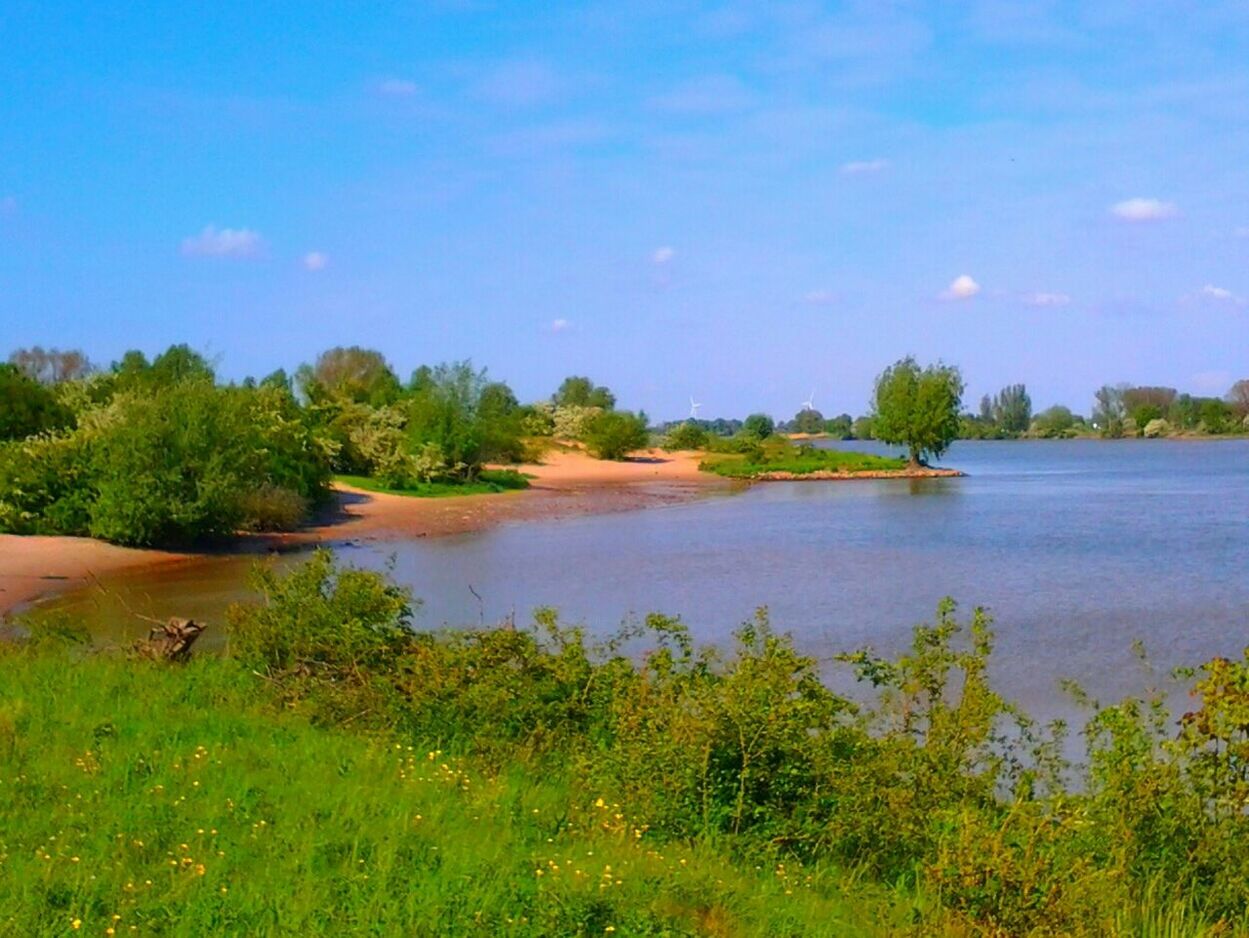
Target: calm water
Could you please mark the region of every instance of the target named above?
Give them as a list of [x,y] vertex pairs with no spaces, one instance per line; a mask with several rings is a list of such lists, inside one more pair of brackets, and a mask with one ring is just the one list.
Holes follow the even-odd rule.
[[[822,656],[868,644],[888,652],[904,646],[912,625],[931,616],[940,597],[988,606],[996,618],[1000,641],[994,677],[1009,694],[1041,712],[1055,713],[1057,678],[1075,677],[1100,696],[1138,690],[1146,683],[1129,649],[1139,637],[1159,667],[1198,662],[1214,654],[1238,655],[1249,640],[1249,441],[1199,441],[958,443],[942,462],[968,471],[965,479],[836,483],[775,483],[675,507],[504,527],[472,535],[341,549],[350,562],[371,567],[387,566],[424,601],[418,620],[425,626],[486,622],[548,604],[604,633],[629,616],[656,611],[681,614],[702,640],[720,641],[757,606],[766,604],[777,627],[793,632],[803,649]],[[193,615],[220,622],[222,605],[237,597],[248,560],[231,559],[163,575],[110,580],[132,607],[157,615]],[[64,608],[91,607],[103,633],[115,637],[144,630],[113,602],[82,593],[52,604]]]

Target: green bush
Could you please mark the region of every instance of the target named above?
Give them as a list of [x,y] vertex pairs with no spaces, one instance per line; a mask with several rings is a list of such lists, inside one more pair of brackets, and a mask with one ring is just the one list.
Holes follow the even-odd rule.
[[765,440],[775,432],[775,423],[770,416],[760,413],[748,415],[743,423],[742,434],[753,436],[757,440]]
[[649,441],[645,414],[635,414],[625,411],[605,411],[594,416],[588,423],[584,438],[587,448],[598,459],[623,460],[629,453],[645,447]]
[[10,364],[0,364],[0,441],[19,440],[43,432],[69,427],[73,418],[68,409],[61,404],[53,390],[27,376],[15,366]]
[[706,447],[708,440],[708,434],[702,427],[692,421],[687,421],[674,427],[669,430],[663,443],[663,449],[670,451],[693,450],[700,450]]

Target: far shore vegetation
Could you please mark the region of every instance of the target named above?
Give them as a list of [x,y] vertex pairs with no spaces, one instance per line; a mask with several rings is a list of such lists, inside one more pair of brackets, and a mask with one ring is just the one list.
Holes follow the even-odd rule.
[[981,400],[977,414],[962,410],[963,377],[957,368],[904,358],[885,370],[876,383],[867,416],[825,419],[810,401],[792,420],[780,423],[762,412],[737,420],[687,420],[652,426],[645,413],[619,409],[614,392],[584,376],[569,376],[547,399],[523,404],[508,385],[466,361],[419,367],[404,382],[379,351],[352,346],[329,349],[291,375],[279,370],[261,378],[222,384],[207,358],[183,344],[153,357],[132,350],[108,367],[95,367],[81,351],[34,348],[16,350],[0,369],[0,533],[84,535],[134,546],[194,546],[247,532],[294,529],[330,498],[335,477],[367,490],[427,497],[483,493],[522,487],[523,479],[507,467],[537,460],[550,447],[574,446],[599,459],[618,460],[657,444],[671,450],[702,450],[707,471],[744,478],[766,473],[870,472],[894,467],[885,457],[778,447],[779,433],[876,440],[903,447],[913,469],[940,457],[957,438],[1226,436],[1249,431],[1249,379],[1236,382],[1224,398],[1190,396],[1165,387],[1104,386],[1095,393],[1095,408],[1087,419],[1059,406],[1034,414],[1026,387],[1015,384]]
[[[993,623],[981,609],[962,616],[947,599],[896,659],[850,650],[830,666],[803,653],[759,611],[724,649],[698,646],[680,618],[653,614],[598,642],[545,608],[527,625],[428,632],[413,629],[414,599],[381,574],[341,567],[324,551],[286,574],[256,568],[257,599],[230,608],[228,652],[173,666],[136,651],[91,648],[79,621],[27,618],[0,648],[0,813],[4,818],[0,930],[13,935],[259,935],[314,934],[734,936],[1231,936],[1249,930],[1248,659],[1215,659],[1178,676],[1191,691],[1182,720],[1160,690],[1100,704],[1070,690],[1085,712],[1081,726],[1041,725],[992,687]],[[863,685],[853,698],[827,683],[831,666]]]

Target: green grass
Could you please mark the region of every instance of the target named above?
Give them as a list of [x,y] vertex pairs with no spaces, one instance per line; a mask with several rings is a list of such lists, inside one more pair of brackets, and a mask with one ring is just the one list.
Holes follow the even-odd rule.
[[372,492],[417,497],[433,498],[482,494],[491,494],[529,488],[529,479],[525,474],[509,469],[482,470],[474,481],[461,483],[429,482],[406,487],[393,487],[371,477],[354,475],[335,475],[334,481]]
[[855,452],[794,446],[787,441],[769,441],[756,451],[742,454],[709,454],[700,464],[701,469],[729,478],[740,479],[752,479],[766,473],[779,472],[805,475],[817,472],[860,472],[905,469],[905,459]]
[[400,934],[409,935],[880,935],[897,933],[911,913],[911,900],[898,891],[860,884],[832,869],[733,863],[714,844],[663,843],[635,827],[627,807],[603,802],[554,773],[529,771],[521,760],[495,772],[429,749],[421,741],[319,728],[266,702],[262,682],[227,659],[201,659],[184,668],[169,668],[114,657],[0,650],[6,677],[0,692],[0,933],[28,936],[79,934],[240,935]]

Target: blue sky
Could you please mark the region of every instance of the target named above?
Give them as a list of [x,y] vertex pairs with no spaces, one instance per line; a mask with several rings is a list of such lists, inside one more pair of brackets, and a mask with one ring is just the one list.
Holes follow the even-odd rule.
[[963,366],[970,401],[1009,382],[1026,381],[1038,407],[1061,401],[1086,412],[1099,384],[1126,380],[1218,394],[1249,372],[1249,4],[1242,2],[811,2],[373,3],[111,4],[6,0],[0,29],[0,346],[76,345],[100,362],[184,340],[216,357],[227,378],[294,366],[334,343],[376,345],[404,376],[417,364],[470,357],[529,399],[547,395],[566,373],[587,373],[658,418],[682,416],[693,393],[707,415],[792,414],[813,387],[825,413],[864,411],[875,373],[907,352]]

